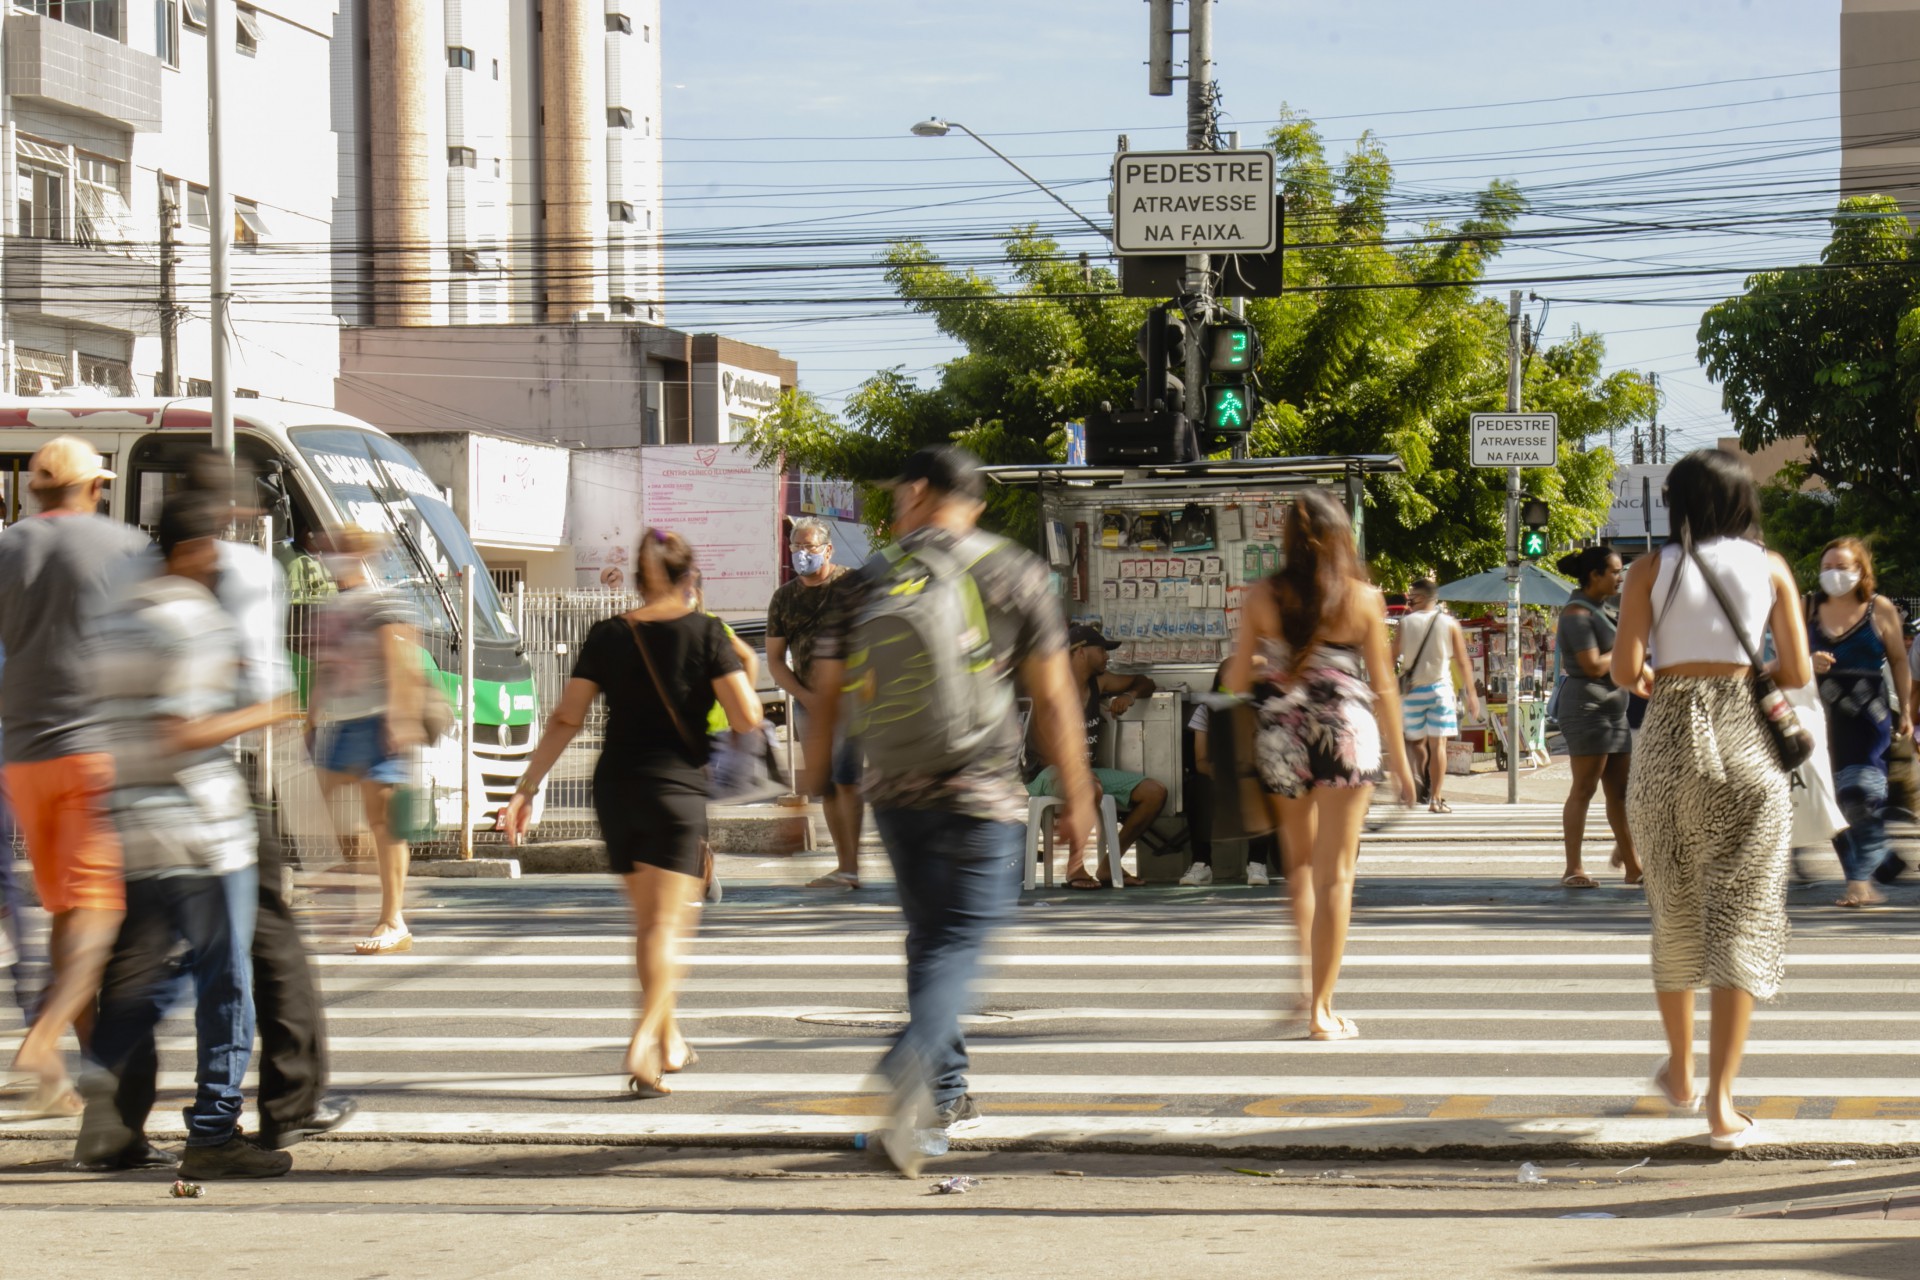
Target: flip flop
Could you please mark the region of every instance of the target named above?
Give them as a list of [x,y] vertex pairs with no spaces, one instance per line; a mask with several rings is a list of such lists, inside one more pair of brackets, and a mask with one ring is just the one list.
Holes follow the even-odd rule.
[[859,876],[836,870],[807,882],[804,887],[818,889],[858,890],[862,887]]
[[1679,1101],[1674,1096],[1667,1078],[1668,1069],[1671,1064],[1671,1058],[1663,1058],[1656,1066],[1650,1077],[1650,1083],[1654,1092],[1664,1099],[1670,1109],[1696,1114],[1701,1110],[1702,1102],[1701,1095],[1697,1092],[1687,1101]]
[[[1143,878],[1131,873],[1124,873],[1124,887],[1141,887],[1146,883]],[[1102,887],[1111,888],[1113,883],[1110,876],[1099,879],[1099,883]]]
[[1308,1040],[1324,1042],[1352,1040],[1359,1038],[1360,1033],[1358,1027],[1351,1019],[1336,1015],[1336,1027],[1309,1030]]
[[1737,1112],[1735,1113],[1748,1122],[1746,1127],[1730,1135],[1710,1134],[1708,1140],[1712,1150],[1725,1152],[1737,1152],[1752,1146],[1771,1145],[1778,1141],[1771,1134],[1760,1128],[1749,1114]]
[[1092,891],[1110,887],[1110,884],[1101,881],[1083,872],[1066,880],[1066,887],[1077,890]]
[[373,935],[354,942],[354,953],[361,955],[379,955],[412,950],[412,936],[410,930],[397,933],[387,932]]
[[1446,814],[1453,812],[1449,803],[1442,799],[1434,799],[1428,803],[1429,813]]
[[1583,873],[1572,873],[1563,877],[1560,883],[1561,887],[1572,889],[1594,889],[1599,886],[1591,877]]

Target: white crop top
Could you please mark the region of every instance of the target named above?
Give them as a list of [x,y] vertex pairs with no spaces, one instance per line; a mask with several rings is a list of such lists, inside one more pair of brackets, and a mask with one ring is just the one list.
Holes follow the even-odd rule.
[[[1675,544],[1662,548],[1652,596],[1651,660],[1655,669],[1693,662],[1747,664],[1748,657],[1720,605],[1698,570]],[[1764,654],[1763,641],[1774,594],[1767,552],[1762,546],[1743,539],[1721,538],[1696,545],[1701,559],[1712,569],[1754,650]],[[1677,568],[1680,574],[1677,589],[1673,585]]]

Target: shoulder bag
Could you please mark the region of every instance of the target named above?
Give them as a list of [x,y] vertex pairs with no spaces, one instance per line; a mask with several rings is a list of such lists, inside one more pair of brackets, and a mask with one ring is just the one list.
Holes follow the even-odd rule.
[[1722,585],[1695,548],[1689,546],[1686,552],[1700,572],[1747,656],[1751,667],[1751,685],[1754,699],[1767,730],[1775,759],[1785,771],[1791,772],[1807,761],[1815,752],[1814,740],[1785,694],[1767,672],[1752,643],[1742,629]]
[[[646,668],[653,685],[691,759],[696,762],[702,758],[704,743],[691,735],[671,698],[652,657],[642,641],[637,623],[627,618],[629,632]],[[708,901],[719,902],[716,871],[710,842],[703,836],[700,841],[701,867],[700,875],[703,882],[703,897]]]
[[1429,625],[1414,657],[1407,665],[1399,677],[1400,694],[1404,697],[1410,690],[1413,673],[1423,658],[1433,638],[1435,631],[1441,629],[1445,621],[1445,617],[1436,606]]

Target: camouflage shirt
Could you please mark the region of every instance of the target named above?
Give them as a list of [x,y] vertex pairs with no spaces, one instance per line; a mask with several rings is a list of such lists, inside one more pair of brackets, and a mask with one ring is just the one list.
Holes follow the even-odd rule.
[[[1050,586],[1048,569],[1037,557],[1006,542],[970,570],[988,616],[996,673],[1010,682],[1027,659],[1066,652],[1066,628],[1061,606]],[[1029,798],[1021,777],[1022,741],[1018,716],[1013,715],[997,741],[960,770],[942,774],[908,774],[883,777],[869,766],[865,797],[875,809],[922,809],[949,812],[988,820],[1025,823]],[[849,575],[824,615],[811,653],[814,660],[845,661],[847,635],[862,608],[875,576],[862,572]],[[926,544],[953,546],[957,540],[943,529],[925,528],[906,535],[900,546],[909,551]]]
[[785,640],[788,646],[787,660],[802,684],[811,688],[811,671],[819,629],[829,610],[851,579],[851,572],[846,566],[832,565],[826,582],[812,587],[796,576],[778,587],[769,602],[766,623],[766,637]]

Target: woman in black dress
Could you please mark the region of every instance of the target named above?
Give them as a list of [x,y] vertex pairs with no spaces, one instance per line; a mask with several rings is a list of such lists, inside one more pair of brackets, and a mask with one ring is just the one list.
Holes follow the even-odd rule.
[[574,669],[499,825],[515,843],[528,825],[537,786],[581,727],[595,697],[606,695],[609,721],[593,780],[594,802],[612,870],[622,879],[635,919],[642,1010],[625,1058],[631,1089],[642,1098],[666,1095],[663,1077],[695,1060],[675,1023],[678,951],[690,906],[701,897],[708,799],[706,722],[717,699],[734,732],[752,732],[761,720],[759,703],[720,620],[690,608],[687,595],[695,557],[679,535],[648,529],[637,556],[642,607],[595,624],[580,649]]

